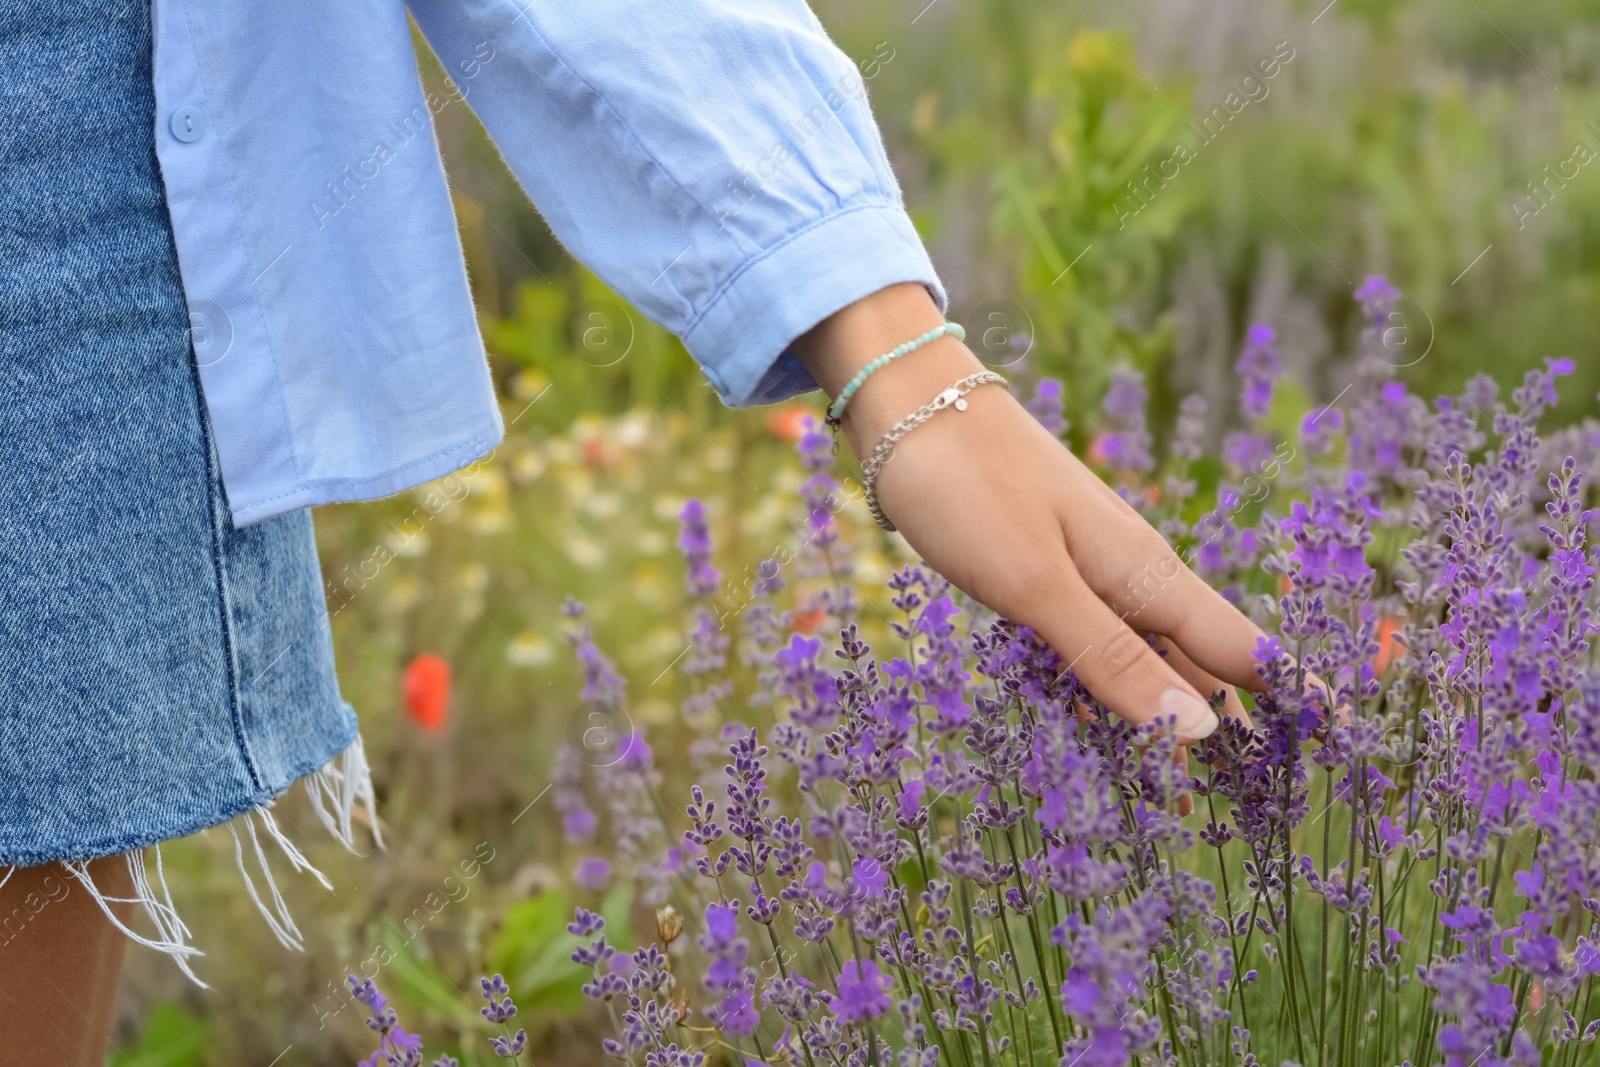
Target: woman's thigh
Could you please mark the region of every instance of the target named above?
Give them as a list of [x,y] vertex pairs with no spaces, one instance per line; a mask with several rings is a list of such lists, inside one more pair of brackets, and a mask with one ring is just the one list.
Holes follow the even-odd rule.
[[[91,895],[57,864],[15,869],[0,890],[0,1067],[102,1067],[108,1046],[120,970],[127,938],[113,926]],[[89,866],[96,885],[124,924],[131,918],[131,905],[108,901],[132,896],[132,884],[125,856],[97,860]]]

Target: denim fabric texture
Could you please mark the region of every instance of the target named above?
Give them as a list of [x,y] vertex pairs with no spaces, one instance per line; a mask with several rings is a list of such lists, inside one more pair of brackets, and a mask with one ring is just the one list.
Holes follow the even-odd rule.
[[149,4],[0,0],[0,500],[0,845],[0,866],[95,858],[199,831],[266,802],[333,759],[357,739],[356,715],[339,697],[310,514],[302,509],[238,530],[228,513],[199,383],[175,248],[156,157]]

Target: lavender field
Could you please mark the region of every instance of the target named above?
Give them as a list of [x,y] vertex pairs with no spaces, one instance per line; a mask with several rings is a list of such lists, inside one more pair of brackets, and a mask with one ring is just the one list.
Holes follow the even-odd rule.
[[[855,463],[831,451],[818,396],[772,408],[724,409],[680,345],[568,258],[507,175],[465,106],[436,114],[508,434],[492,455],[453,476],[388,501],[317,509],[317,524],[343,693],[359,712],[378,797],[358,856],[330,845],[298,793],[278,818],[333,887],[277,872],[306,951],[282,949],[241,887],[229,837],[210,832],[167,847],[167,872],[210,990],[195,988],[158,953],[130,950],[110,1064],[534,1064],[1169,1067],[1562,1067],[1600,1062],[1600,684],[1590,532],[1600,494],[1600,20],[1578,0],[1067,3],[922,1],[814,7],[862,71],[910,209],[951,289],[950,317],[1032,413],[1163,534],[1173,552],[1270,635],[1253,651],[1263,688],[1199,744],[1111,716],[1043,640],[963,595],[869,517]],[[1173,571],[1129,575],[1136,600],[1160,599]]]

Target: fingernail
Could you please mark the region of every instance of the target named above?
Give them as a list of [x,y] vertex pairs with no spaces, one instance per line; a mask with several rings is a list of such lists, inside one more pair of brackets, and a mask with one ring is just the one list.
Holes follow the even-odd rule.
[[1158,706],[1162,715],[1175,717],[1176,732],[1184,738],[1195,741],[1201,740],[1211,735],[1219,725],[1219,720],[1208,704],[1184,690],[1174,687],[1164,691],[1159,700]]

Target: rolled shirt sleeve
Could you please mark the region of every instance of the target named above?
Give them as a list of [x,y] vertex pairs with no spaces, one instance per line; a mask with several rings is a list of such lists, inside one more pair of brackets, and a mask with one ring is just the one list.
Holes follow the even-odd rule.
[[410,0],[414,18],[542,214],[568,250],[651,319],[680,336],[722,398],[733,406],[772,402],[816,387],[789,349],[791,341],[840,308],[896,282],[921,282],[942,308],[946,296],[924,247],[906,213],[867,99],[862,71],[828,37],[805,3],[791,0]]

